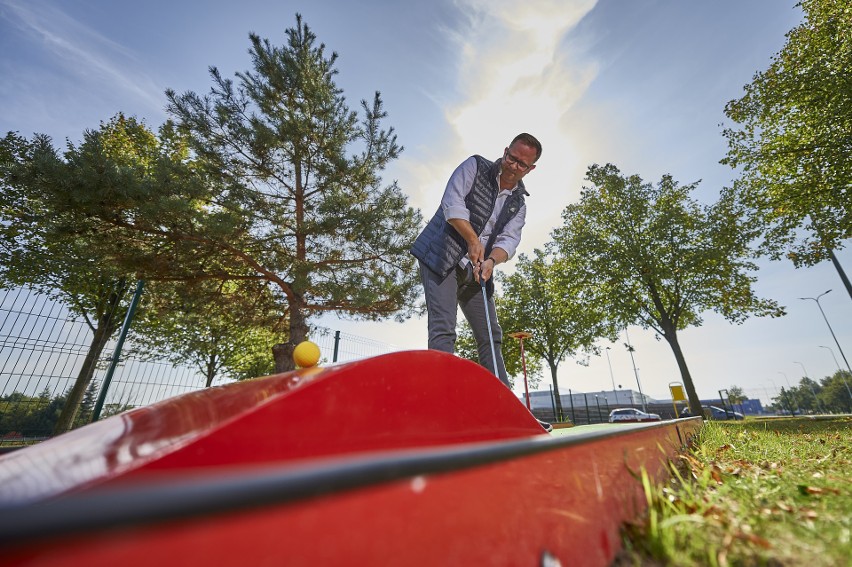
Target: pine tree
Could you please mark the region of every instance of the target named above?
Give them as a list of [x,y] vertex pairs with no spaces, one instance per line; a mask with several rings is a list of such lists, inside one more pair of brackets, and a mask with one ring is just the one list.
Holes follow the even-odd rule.
[[408,310],[413,305],[417,277],[408,249],[420,225],[420,213],[406,206],[406,199],[395,183],[382,188],[379,174],[401,151],[392,128],[384,131],[380,125],[386,115],[378,92],[370,103],[362,101],[363,118],[348,108],[343,94],[334,82],[336,54],[327,55],[324,46],[297,14],[296,27],[286,30],[287,43],[279,47],[251,33],[252,70],[236,74],[237,82],[224,78],[217,68],[210,69],[214,85],[206,96],[168,91],[168,109],[180,127],[191,133],[192,147],[201,162],[205,179],[216,193],[207,198],[216,213],[195,236],[200,236],[201,249],[224,258],[230,269],[268,281],[282,299],[282,314],[289,319],[288,340],[274,348],[276,371],[293,369],[292,350],[308,335],[308,316],[331,311],[375,320]]

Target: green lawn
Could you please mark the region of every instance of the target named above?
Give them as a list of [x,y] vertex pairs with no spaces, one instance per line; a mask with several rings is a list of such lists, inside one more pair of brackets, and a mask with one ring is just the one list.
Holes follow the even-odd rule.
[[793,418],[736,422],[707,422],[694,449],[672,464],[672,480],[654,487],[644,478],[649,507],[648,515],[624,528],[624,550],[615,565],[743,565],[806,565],[810,567],[850,565],[852,560],[852,418],[847,416],[828,419]]

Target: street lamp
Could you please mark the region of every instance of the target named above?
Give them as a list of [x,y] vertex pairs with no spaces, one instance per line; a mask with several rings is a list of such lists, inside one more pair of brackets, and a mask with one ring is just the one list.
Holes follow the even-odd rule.
[[823,348],[828,349],[838,369],[838,371],[842,373],[842,370],[837,360],[835,355],[833,354],[833,350],[829,347],[827,346],[819,345],[818,344],[819,348]]
[[[785,379],[788,385],[789,391],[792,391],[792,387],[787,376],[784,372],[777,372],[781,374],[785,377]],[[794,397],[794,401],[796,401],[796,409],[801,414],[801,410],[796,399]]]
[[830,347],[826,346],[819,345],[820,348],[826,348],[831,353],[833,360],[834,358],[835,363],[838,368],[838,374],[843,381],[846,388],[851,402],[852,400],[852,390],[851,392],[849,386],[846,381],[845,377],[835,356],[832,349]]
[[817,405],[817,409],[821,409],[819,400],[814,390],[807,372],[804,366],[801,362],[793,361],[793,362],[802,366],[805,376],[808,380],[809,389],[810,388],[815,399]]
[[[780,397],[779,389],[778,388],[773,379],[769,378],[768,379],[772,385],[775,393]],[[772,399],[771,397],[767,395],[768,402],[772,404]]]
[[610,347],[606,347],[605,350],[608,362],[612,383],[615,400],[615,404],[618,405],[617,397],[617,393],[614,380],[614,376],[611,364],[609,353]]
[[638,369],[636,368],[635,361],[633,354],[634,349],[630,343],[629,335],[626,326],[625,328],[625,332],[627,340],[628,341],[626,345],[627,349],[630,354],[631,360],[634,368],[634,372],[636,379],[640,395],[642,406],[643,411],[647,411],[646,406],[645,399],[644,395],[642,391],[641,384],[639,380]]
[[852,369],[850,366],[848,361],[845,356],[833,330],[819,302],[820,298],[833,290],[829,289],[816,297],[817,298],[805,297],[801,297],[798,299],[805,300],[809,299],[815,301],[826,323],[840,353],[851,375],[852,375]]

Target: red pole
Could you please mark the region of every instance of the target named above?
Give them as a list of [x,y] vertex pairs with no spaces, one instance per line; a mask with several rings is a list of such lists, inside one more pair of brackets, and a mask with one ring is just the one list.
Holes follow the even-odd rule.
[[527,379],[527,374],[525,362],[525,355],[523,345],[523,340],[521,337],[520,342],[520,346],[522,358],[522,363],[524,375],[525,390],[526,396],[526,403],[528,410],[532,411],[531,410],[530,398],[529,393]]

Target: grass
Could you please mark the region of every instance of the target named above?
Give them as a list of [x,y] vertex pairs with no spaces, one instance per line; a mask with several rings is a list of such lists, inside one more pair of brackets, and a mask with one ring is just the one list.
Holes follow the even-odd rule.
[[648,515],[624,528],[624,550],[614,563],[619,566],[692,565],[729,566],[772,566],[805,565],[812,567],[849,565],[852,550],[852,417],[839,417],[823,420],[800,418],[706,423],[695,447],[672,465],[671,480],[659,485],[652,485],[646,475],[643,479],[649,506]]

